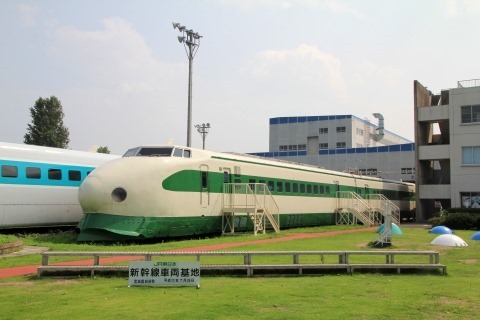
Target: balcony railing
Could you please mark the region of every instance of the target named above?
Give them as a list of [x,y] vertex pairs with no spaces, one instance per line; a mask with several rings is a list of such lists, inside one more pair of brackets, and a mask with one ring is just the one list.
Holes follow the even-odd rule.
[[480,79],[471,79],[469,80],[462,80],[457,82],[457,87],[460,88],[464,88],[475,87],[480,86]]

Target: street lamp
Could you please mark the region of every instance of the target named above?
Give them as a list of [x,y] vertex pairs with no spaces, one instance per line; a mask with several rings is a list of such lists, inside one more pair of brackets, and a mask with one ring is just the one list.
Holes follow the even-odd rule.
[[194,126],[196,127],[198,132],[202,135],[203,143],[203,149],[205,149],[205,141],[206,137],[208,134],[211,127],[209,123],[204,124],[200,125],[198,124]]
[[193,59],[197,51],[200,44],[200,39],[202,36],[192,30],[187,30],[186,26],[181,26],[180,23],[172,23],[174,29],[178,29],[182,34],[182,36],[178,36],[178,42],[183,43],[189,60],[189,71],[188,94],[188,102],[187,125],[187,147],[191,147],[191,129],[192,107],[192,67]]

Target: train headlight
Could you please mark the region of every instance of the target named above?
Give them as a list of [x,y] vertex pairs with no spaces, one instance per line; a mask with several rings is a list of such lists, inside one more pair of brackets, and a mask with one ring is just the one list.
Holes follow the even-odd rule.
[[121,202],[125,200],[127,196],[127,193],[125,189],[120,187],[118,187],[113,190],[111,195],[113,200],[117,202]]

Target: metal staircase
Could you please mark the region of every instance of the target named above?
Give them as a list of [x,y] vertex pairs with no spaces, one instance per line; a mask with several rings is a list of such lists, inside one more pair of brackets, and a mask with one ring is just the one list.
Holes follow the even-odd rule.
[[390,216],[391,222],[398,223],[400,222],[400,209],[382,194],[370,194],[366,195],[366,199],[361,198],[357,193],[346,191],[337,191],[336,224],[355,224],[359,221],[366,226],[380,225],[388,213]]
[[262,183],[225,183],[223,186],[223,200],[222,233],[234,233],[235,229],[235,214],[240,215],[248,215],[253,223],[255,236],[258,232],[265,233],[267,229],[272,229],[276,232],[280,232],[279,209],[266,184]]

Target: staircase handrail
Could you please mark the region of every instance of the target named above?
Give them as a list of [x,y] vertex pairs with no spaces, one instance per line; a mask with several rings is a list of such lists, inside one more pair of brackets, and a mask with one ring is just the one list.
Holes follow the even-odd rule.
[[279,209],[278,205],[276,202],[268,187],[265,183],[224,183],[223,187],[224,203],[224,208],[238,208],[253,209],[255,214],[256,214],[257,209],[262,209],[276,232],[280,232]]
[[366,200],[360,197],[357,193],[349,191],[337,191],[337,208],[343,208],[351,211],[364,225],[369,226],[375,224],[374,213],[372,209]]
[[[373,208],[378,209],[377,211],[384,215],[386,210],[390,210],[391,212],[391,218],[393,223],[400,223],[400,208],[397,206],[390,200],[385,196],[382,194],[368,194],[367,197],[369,203]],[[372,205],[378,202],[379,206]]]

